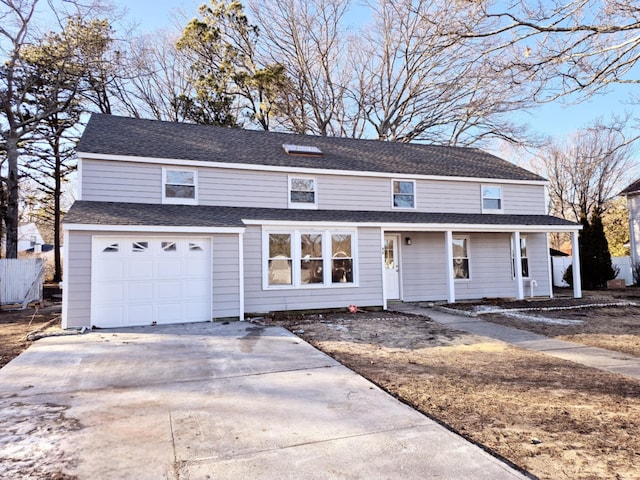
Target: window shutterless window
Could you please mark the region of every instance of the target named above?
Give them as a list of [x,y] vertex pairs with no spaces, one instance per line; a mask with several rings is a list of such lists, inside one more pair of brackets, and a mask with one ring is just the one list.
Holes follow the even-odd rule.
[[303,177],[289,176],[289,207],[296,208],[317,208],[317,183],[315,178],[309,177]]
[[[520,252],[521,258],[522,274],[523,278],[529,278],[529,271],[527,249],[527,238],[521,235],[520,240]],[[511,242],[512,258],[512,273],[515,278],[515,255],[513,251],[513,241]]]
[[469,239],[465,236],[453,236],[453,265],[454,279],[470,279],[469,264],[468,245]]
[[393,208],[416,208],[415,187],[415,181],[409,180],[392,180],[393,198]]
[[503,210],[502,199],[502,188],[498,186],[482,186],[482,209],[483,213],[494,212],[500,212]]
[[265,253],[267,260],[263,285],[267,288],[271,287],[280,288],[286,286],[301,287],[341,285],[354,284],[355,232],[334,231],[330,230],[317,231],[291,230],[292,231],[265,232],[263,237]]
[[268,241],[268,285],[292,285],[292,244],[291,239],[292,235],[287,233],[278,233],[274,234],[269,234]]
[[187,170],[163,168],[163,203],[188,204],[193,204],[197,203],[197,171],[193,170]]

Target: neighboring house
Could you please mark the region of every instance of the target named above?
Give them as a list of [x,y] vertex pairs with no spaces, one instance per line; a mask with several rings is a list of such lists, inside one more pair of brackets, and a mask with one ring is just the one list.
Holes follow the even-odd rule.
[[[135,325],[201,321],[217,318],[244,318],[245,313],[308,309],[343,308],[352,305],[386,308],[389,301],[449,301],[495,297],[523,298],[534,287],[534,296],[552,296],[548,232],[572,232],[576,251],[579,225],[546,214],[545,179],[478,149],[296,135],[93,115],[78,146],[80,198],[65,217],[63,327]],[[573,295],[581,296],[579,277]]]
[[632,268],[639,264],[640,258],[640,179],[638,179],[622,191],[620,194],[625,196],[627,200],[629,215],[630,251]]
[[34,223],[22,224],[18,226],[18,240],[17,251],[22,252],[32,250],[35,246],[44,244],[44,241],[35,222]]

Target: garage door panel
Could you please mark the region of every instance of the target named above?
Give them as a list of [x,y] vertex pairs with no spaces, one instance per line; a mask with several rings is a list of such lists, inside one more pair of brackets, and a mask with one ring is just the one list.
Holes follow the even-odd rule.
[[134,259],[129,264],[129,273],[128,278],[132,280],[145,279],[154,279],[154,263],[153,259],[146,259],[142,260],[138,259]]
[[125,273],[125,261],[120,259],[115,258],[111,258],[106,262],[98,263],[95,267],[97,275],[104,281],[120,281],[124,277]]
[[177,281],[160,281],[156,283],[157,291],[157,298],[162,299],[180,299],[183,295],[183,287],[182,289],[183,282]]
[[163,258],[158,260],[156,264],[156,272],[157,278],[173,278],[180,274],[182,266],[182,259],[178,258],[173,258],[169,259]]
[[143,325],[154,323],[173,323],[211,320],[211,287],[212,277],[210,240],[161,237],[94,237],[92,271],[92,325],[107,327]]

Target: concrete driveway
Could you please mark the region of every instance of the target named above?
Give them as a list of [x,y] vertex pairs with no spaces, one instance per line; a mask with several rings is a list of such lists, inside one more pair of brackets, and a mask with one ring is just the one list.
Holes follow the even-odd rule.
[[42,339],[0,371],[0,478],[167,479],[525,479],[523,475],[400,402],[284,329],[234,321],[230,324],[212,323],[96,331],[76,336]]

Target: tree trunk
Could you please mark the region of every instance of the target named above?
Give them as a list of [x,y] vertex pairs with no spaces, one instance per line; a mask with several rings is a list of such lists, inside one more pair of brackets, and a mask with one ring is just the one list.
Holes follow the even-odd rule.
[[19,208],[18,210],[19,196],[19,182],[18,159],[18,140],[14,132],[10,132],[6,144],[6,153],[8,161],[8,175],[7,180],[8,194],[7,211],[5,220],[6,224],[6,258],[17,258]]
[[60,207],[62,191],[61,190],[61,167],[62,161],[60,153],[60,149],[59,138],[56,141],[56,159],[55,168],[54,207],[54,274],[53,281],[58,282],[62,281],[62,270],[60,250],[60,238],[61,216]]

